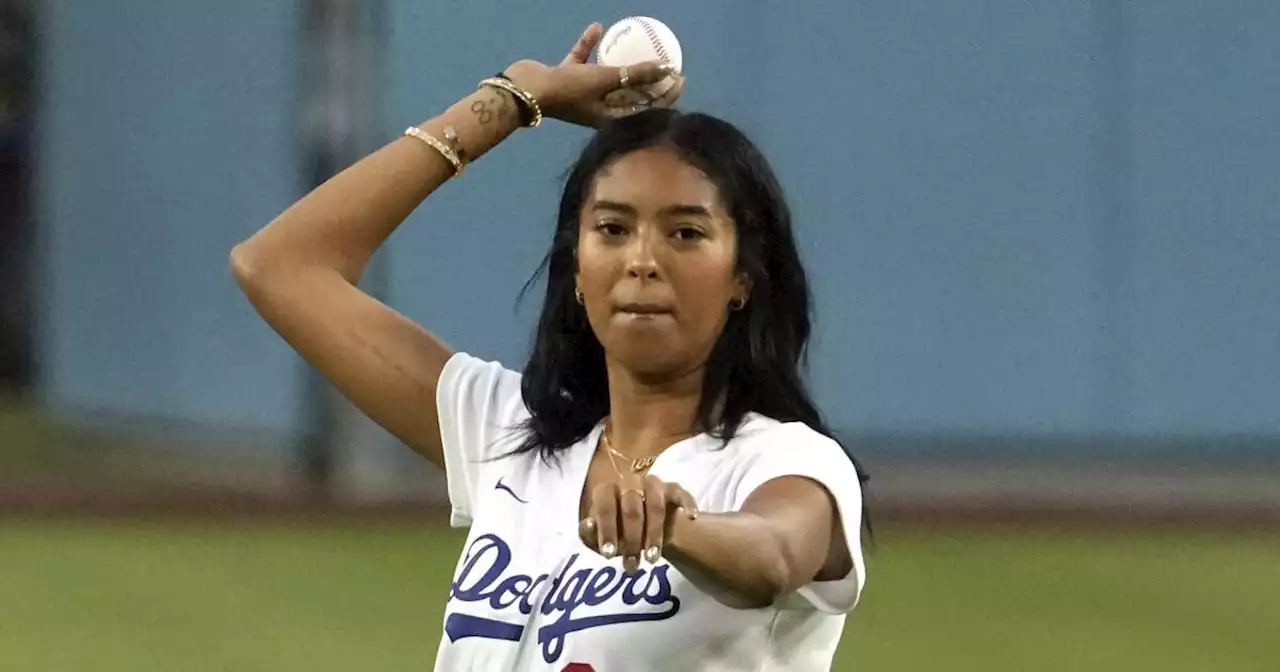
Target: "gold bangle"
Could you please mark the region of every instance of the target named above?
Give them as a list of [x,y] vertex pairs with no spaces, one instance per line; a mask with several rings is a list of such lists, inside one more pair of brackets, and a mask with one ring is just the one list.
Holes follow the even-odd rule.
[[543,115],[539,105],[530,93],[522,89],[506,79],[499,77],[491,77],[481,81],[479,85],[496,87],[509,92],[531,112],[533,118],[524,126],[535,127],[541,123]]
[[443,142],[432,136],[416,126],[410,126],[404,131],[404,135],[418,139],[434,149],[454,167],[454,177],[461,175],[464,169],[464,163],[455,151]]
[[470,162],[466,150],[458,136],[455,127],[451,125],[446,125],[442,132],[444,141],[454,152],[464,167]]

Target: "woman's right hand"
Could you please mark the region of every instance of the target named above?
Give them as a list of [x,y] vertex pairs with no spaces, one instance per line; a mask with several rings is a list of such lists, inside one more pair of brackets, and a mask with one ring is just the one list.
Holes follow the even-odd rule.
[[[650,61],[626,67],[627,87],[622,87],[622,68],[587,63],[604,32],[600,23],[589,25],[559,66],[550,66],[531,60],[519,60],[504,72],[513,83],[531,94],[538,103],[545,116],[589,127],[597,127],[608,121],[652,107],[669,107],[677,101],[684,87],[684,78],[662,61]],[[642,87],[660,81],[669,76],[675,79],[674,85],[659,98],[650,98]]]

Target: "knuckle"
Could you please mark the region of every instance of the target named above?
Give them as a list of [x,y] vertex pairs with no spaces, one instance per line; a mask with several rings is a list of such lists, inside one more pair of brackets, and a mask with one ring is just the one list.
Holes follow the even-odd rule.
[[594,502],[590,508],[592,515],[596,520],[597,527],[603,527],[611,523],[616,510],[611,500],[603,499]]

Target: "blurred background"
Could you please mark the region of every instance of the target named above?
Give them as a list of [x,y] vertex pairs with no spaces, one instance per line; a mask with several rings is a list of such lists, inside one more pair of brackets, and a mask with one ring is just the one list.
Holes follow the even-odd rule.
[[[463,536],[445,525],[443,477],[350,408],[258,319],[227,272],[228,251],[317,183],[473,90],[476,81],[523,57],[558,61],[587,23],[640,14],[664,20],[681,39],[689,85],[681,106],[723,116],[747,130],[769,154],[792,201],[818,305],[810,381],[829,420],[869,466],[876,538],[864,599],[849,619],[836,670],[1280,670],[1280,235],[1280,4],[1273,0],[893,1],[543,3],[380,0],[226,0],[216,3],[0,1],[0,670],[419,670],[433,663],[448,584]],[[393,238],[368,275],[368,289],[465,351],[521,366],[538,304],[515,301],[550,239],[560,179],[587,134],[555,123],[518,134],[432,198]]]

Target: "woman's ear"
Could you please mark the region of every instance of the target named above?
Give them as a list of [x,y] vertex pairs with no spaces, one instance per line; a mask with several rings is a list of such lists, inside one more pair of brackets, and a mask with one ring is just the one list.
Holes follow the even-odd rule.
[[749,301],[753,285],[750,276],[745,272],[739,272],[735,280],[736,289],[733,300],[741,305],[745,305]]

